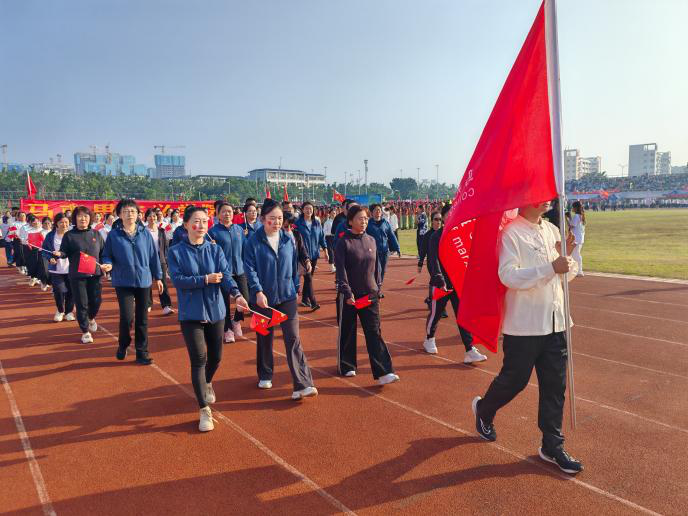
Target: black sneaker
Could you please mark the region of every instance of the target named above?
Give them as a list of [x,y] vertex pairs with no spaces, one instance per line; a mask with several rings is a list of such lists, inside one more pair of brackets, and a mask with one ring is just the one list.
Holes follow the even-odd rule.
[[380,299],[382,299],[386,296],[381,292],[379,292],[378,297]]
[[151,365],[153,362],[153,360],[150,356],[146,354],[147,355],[137,355],[136,362],[137,363],[141,365]]
[[444,310],[441,315],[441,318],[448,318],[448,314],[447,314],[446,310]]
[[127,356],[128,352],[128,348],[123,348],[118,346],[117,350],[116,355],[117,360],[124,360]]
[[481,400],[481,396],[476,396],[472,402],[472,409],[476,419],[476,429],[479,435],[484,439],[488,441],[496,441],[497,435],[493,424],[485,424],[482,420],[478,415],[478,405]]
[[318,304],[316,303],[312,305],[311,306],[311,310],[314,312],[320,309],[322,307]]
[[576,474],[580,472],[584,469],[582,463],[569,455],[567,452],[562,449],[558,449],[553,452],[545,451],[541,446],[538,451],[541,459],[548,462],[555,464],[564,472],[568,474]]
[[304,301],[303,300],[300,304],[300,306],[310,308],[311,306],[310,304]]

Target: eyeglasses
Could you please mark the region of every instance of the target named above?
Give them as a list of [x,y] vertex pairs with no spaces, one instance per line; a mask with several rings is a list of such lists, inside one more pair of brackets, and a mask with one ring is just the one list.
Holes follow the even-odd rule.
[[440,222],[443,220],[440,218],[434,218],[432,219],[434,223],[434,221],[436,221]]

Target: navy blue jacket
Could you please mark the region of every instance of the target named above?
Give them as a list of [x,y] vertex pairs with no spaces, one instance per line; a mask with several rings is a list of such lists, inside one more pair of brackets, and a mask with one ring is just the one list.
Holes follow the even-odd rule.
[[340,238],[350,231],[351,227],[345,218],[344,221],[340,223],[337,227],[333,232],[333,248],[336,249],[337,244]]
[[[177,290],[179,314],[177,318],[181,321],[202,321],[215,322],[225,318],[226,312],[225,304],[222,297],[221,289],[228,291],[234,296],[240,295],[236,284],[233,280],[230,267],[221,248],[217,245],[206,240],[201,245],[193,245],[186,239],[182,239],[179,244],[169,248],[167,259],[170,277]],[[222,283],[206,284],[205,275],[219,272],[223,274]]]
[[[188,233],[184,226],[180,225],[174,230],[172,239],[169,245],[171,247],[179,243],[183,240],[187,239]],[[211,238],[207,232],[205,239],[211,242]]]
[[236,224],[232,224],[229,228],[218,222],[211,228],[208,233],[213,240],[219,245],[224,252],[226,258],[233,275],[238,276],[244,274],[243,261],[242,257],[244,241],[244,236],[242,228]]
[[112,264],[111,278],[113,287],[147,288],[151,286],[154,279],[159,280],[163,278],[158,250],[150,233],[141,222],[137,222],[136,231],[133,237],[126,233],[121,220],[117,220],[108,235],[102,255],[102,262],[106,264]]
[[262,223],[257,219],[256,220],[253,227],[244,221],[240,226],[244,234],[244,239],[245,241],[253,235],[256,231],[262,227]]
[[296,298],[300,280],[298,272],[298,260],[295,245],[290,235],[281,230],[277,254],[268,242],[265,230],[262,226],[245,243],[243,256],[245,273],[246,273],[250,296],[250,302],[255,304],[257,293],[262,291],[267,298],[269,305],[273,306]]
[[400,252],[399,244],[394,234],[388,221],[382,218],[379,222],[372,219],[370,219],[366,232],[374,238],[377,246],[378,256],[384,254],[386,255],[390,250],[393,252]]
[[312,218],[312,223],[310,229],[302,215],[296,222],[296,228],[303,238],[303,242],[306,248],[309,259],[313,261],[319,258],[321,248],[326,249],[327,247],[324,236],[323,228],[319,221]]

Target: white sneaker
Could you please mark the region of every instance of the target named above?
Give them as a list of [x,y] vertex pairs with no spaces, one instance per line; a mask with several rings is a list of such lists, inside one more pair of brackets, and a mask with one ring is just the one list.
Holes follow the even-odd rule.
[[334,273],[336,272],[336,268],[334,264],[332,264],[331,267],[331,272]]
[[148,310],[146,311],[150,313],[152,309],[152,307],[148,307],[147,309]]
[[487,360],[487,356],[480,353],[476,347],[472,347],[471,350],[466,352],[464,358],[464,363],[468,363],[481,362]]
[[351,370],[347,372],[346,372],[344,376],[347,377],[354,377],[356,376],[356,372],[355,370]]
[[212,414],[210,407],[205,407],[200,410],[199,431],[204,432],[210,431],[214,429],[214,425],[213,421]]
[[54,322],[59,322],[63,321],[64,317],[64,313],[57,311],[56,312],[54,316]]
[[82,336],[81,338],[81,342],[84,344],[93,343],[93,341],[94,341],[90,332],[85,332]]
[[300,400],[307,397],[317,396],[318,392],[315,387],[311,386],[312,387],[307,387],[302,390],[294,391],[292,395],[292,400]]
[[64,318],[65,321],[74,321],[75,319],[75,317],[73,313],[71,312],[69,313],[67,313]]
[[48,290],[49,286],[50,285],[41,282],[41,290],[44,292]]
[[380,385],[384,385],[396,382],[400,380],[400,377],[394,373],[390,373],[381,377],[380,377],[378,381]]
[[234,343],[235,341],[235,336],[233,331],[231,330],[227,330],[224,334],[224,342],[227,343]]
[[243,333],[241,325],[242,324],[238,321],[233,321],[232,324],[232,330],[234,334],[235,337],[243,337]]
[[436,342],[434,337],[430,337],[432,338],[426,338],[423,344],[423,346],[425,350],[428,354],[437,354],[438,350],[436,346]]
[[175,312],[173,308],[169,306],[165,306],[162,311],[163,315],[167,315],[171,314]]
[[205,400],[208,404],[212,404],[216,402],[216,396],[211,383],[208,383],[207,386],[205,396]]
[[98,330],[98,326],[95,320],[96,319],[92,320],[89,320],[88,328],[89,332],[95,332]]
[[260,380],[258,383],[258,388],[263,389],[271,389],[272,387],[272,382],[269,380]]
[[39,281],[35,278],[30,278],[28,283],[30,287],[34,286]]

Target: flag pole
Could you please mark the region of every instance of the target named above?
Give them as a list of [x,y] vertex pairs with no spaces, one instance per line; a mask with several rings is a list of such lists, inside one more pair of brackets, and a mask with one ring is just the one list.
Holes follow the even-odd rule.
[[[559,225],[561,236],[561,249],[564,256],[568,254],[566,242],[567,235],[565,213],[566,206],[565,181],[563,166],[561,106],[557,18],[556,13],[556,0],[544,0],[545,6],[545,33],[547,56],[547,68],[552,141],[553,162],[559,202]],[[570,423],[572,429],[576,429],[576,418],[572,338],[570,322],[570,310],[569,289],[567,275],[563,275],[565,327],[568,359],[567,364],[568,387],[569,393]]]

